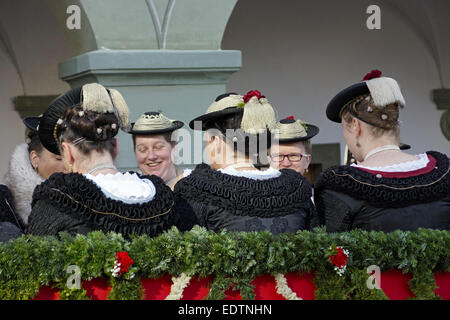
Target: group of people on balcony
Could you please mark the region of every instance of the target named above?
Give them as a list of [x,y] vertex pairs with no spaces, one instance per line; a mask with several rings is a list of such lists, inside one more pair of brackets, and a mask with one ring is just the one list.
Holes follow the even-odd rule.
[[[119,232],[127,238],[134,233],[155,236],[174,226],[183,232],[198,224],[212,231],[269,231],[276,235],[323,226],[330,232],[343,232],[358,228],[377,231],[414,230],[425,228],[450,230],[450,162],[447,155],[434,150],[415,155],[402,152],[399,140],[399,112],[406,104],[397,82],[373,70],[361,81],[339,92],[330,102],[326,110],[327,119],[341,124],[344,138],[353,157],[353,163],[325,169],[312,187],[305,175],[312,160],[311,139],[319,133],[319,128],[290,116],[277,122],[276,113],[266,97],[256,90],[244,95],[229,93],[218,96],[203,114],[189,122],[189,128],[205,131],[206,140],[204,153],[208,162],[183,171],[175,165],[173,158],[177,145],[176,133],[185,123],[169,119],[160,112],[148,111],[131,124],[128,106],[119,92],[96,83],[87,84],[70,90],[54,100],[40,117],[25,118],[24,122],[27,128],[26,144],[19,145],[13,153],[4,186],[0,187],[0,234],[3,241],[27,233],[38,235],[56,235],[60,232],[85,234],[94,230]],[[116,136],[121,129],[131,135],[139,172],[120,172],[114,164],[118,152]]]

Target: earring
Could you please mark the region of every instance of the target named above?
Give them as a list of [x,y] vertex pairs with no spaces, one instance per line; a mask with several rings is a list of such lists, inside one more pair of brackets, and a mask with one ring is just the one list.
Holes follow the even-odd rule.
[[73,172],[73,168],[72,164],[69,164],[69,171],[68,169],[69,173],[71,173]]
[[309,169],[307,167],[305,170],[305,174],[309,173]]

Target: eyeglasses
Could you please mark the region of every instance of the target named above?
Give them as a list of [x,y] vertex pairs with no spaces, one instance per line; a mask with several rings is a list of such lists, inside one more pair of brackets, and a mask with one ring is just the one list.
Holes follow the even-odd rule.
[[286,155],[278,154],[273,154],[275,155],[270,155],[270,158],[275,162],[282,162],[287,157],[290,162],[296,162],[301,161],[303,157],[307,157],[306,158],[310,156],[309,154],[290,154]]

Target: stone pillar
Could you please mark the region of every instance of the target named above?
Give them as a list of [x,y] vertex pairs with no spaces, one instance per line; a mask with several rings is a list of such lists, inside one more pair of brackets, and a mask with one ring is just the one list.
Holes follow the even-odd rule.
[[[216,96],[226,91],[226,84],[230,75],[241,67],[241,55],[240,51],[196,50],[192,51],[178,50],[165,51],[155,50],[99,50],[86,53],[60,64],[60,78],[69,83],[73,87],[92,82],[97,82],[120,91],[126,100],[131,112],[132,123],[144,112],[162,110],[165,115],[172,119],[184,121],[187,129],[189,120],[203,113]],[[134,169],[136,164],[130,135],[121,132],[118,137],[119,141],[119,156],[116,164],[123,169]]]
[[[220,49],[223,34],[229,17],[237,0],[137,0],[130,1],[115,0],[44,0],[58,19],[76,56],[59,64],[59,76],[72,87],[91,82],[97,82],[120,91],[130,107],[132,123],[142,113],[161,109],[169,118],[181,120],[187,124],[192,118],[203,113],[216,96],[226,92],[226,84],[230,75],[241,68],[241,51],[224,51]],[[136,163],[130,135],[122,133],[118,135],[119,143],[119,154],[117,165],[122,169],[135,169]],[[81,30],[67,30],[66,23],[68,16],[66,10],[69,5],[77,5],[81,11]]]
[[437,89],[432,91],[432,96],[433,100],[436,105],[438,110],[445,110],[441,118],[440,125],[442,132],[446,138],[450,141],[450,89]]

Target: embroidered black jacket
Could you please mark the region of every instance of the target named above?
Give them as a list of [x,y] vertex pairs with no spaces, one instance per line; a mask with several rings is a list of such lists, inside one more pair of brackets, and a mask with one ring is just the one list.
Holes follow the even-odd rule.
[[287,232],[295,232],[299,230],[310,229],[314,223],[315,211],[311,200],[312,188],[306,178],[292,170],[281,170],[282,174],[278,177],[262,180],[256,180],[244,177],[238,177],[212,170],[207,164],[199,164],[189,176],[180,180],[175,186],[174,192],[178,196],[186,200],[192,210],[196,214],[199,224],[216,232],[225,229],[229,231],[257,231],[268,230],[275,234]]
[[56,173],[36,188],[33,195],[32,212],[29,219],[29,233],[39,235],[55,235],[63,231],[75,234],[85,234],[94,230],[100,230],[105,232],[112,231],[119,233],[127,237],[133,233],[155,236],[176,225],[182,231],[190,229],[195,223],[195,216],[184,209],[188,206],[182,204],[183,199],[176,199],[168,186],[158,176],[140,176],[141,180],[145,178],[152,181],[156,189],[156,194],[152,201],[145,203],[130,204],[107,197],[95,183],[80,174],[74,173],[68,174]]
[[449,158],[444,154],[437,152],[431,151],[426,153],[436,160],[436,166],[426,173],[413,176],[390,178],[368,172],[352,166],[337,166],[327,169],[319,178],[315,185],[315,192],[314,201],[316,205],[320,223],[326,226],[328,231],[341,232],[357,228],[368,230],[383,231],[405,230],[413,231],[419,228],[450,229],[450,171]]

